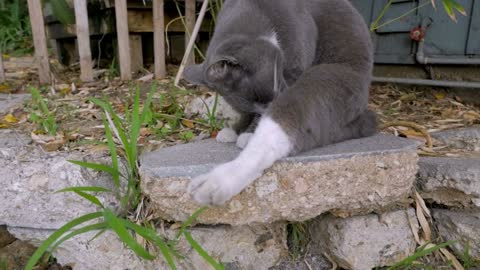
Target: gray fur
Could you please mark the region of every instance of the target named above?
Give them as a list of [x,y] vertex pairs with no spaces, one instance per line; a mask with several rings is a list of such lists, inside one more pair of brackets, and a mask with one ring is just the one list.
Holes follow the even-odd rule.
[[[214,34],[207,51],[206,61],[199,65],[188,67],[184,73],[185,78],[193,83],[205,85],[221,94],[235,109],[244,114],[244,118],[236,128],[238,132],[244,131],[259,114],[266,114],[282,126],[294,144],[294,153],[320,146],[358,137],[369,136],[376,132],[376,116],[367,109],[369,87],[373,63],[372,47],[368,30],[362,18],[347,0],[226,0],[218,18]],[[274,32],[278,39],[279,47],[267,40]]]

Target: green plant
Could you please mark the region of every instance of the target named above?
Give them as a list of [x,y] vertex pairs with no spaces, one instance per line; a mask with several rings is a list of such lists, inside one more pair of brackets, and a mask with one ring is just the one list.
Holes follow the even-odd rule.
[[462,261],[463,265],[463,266],[466,270],[475,268],[476,267],[480,266],[480,261],[473,258],[470,253],[470,243],[467,241],[465,245],[464,252],[462,253],[457,254],[457,257]]
[[56,124],[55,115],[54,111],[50,111],[39,90],[34,87],[30,87],[30,91],[32,96],[32,107],[31,111],[29,115],[29,119],[33,122],[39,124],[45,133],[54,136],[57,134],[58,125]]
[[[137,87],[132,109],[127,120],[123,121],[113,110],[111,104],[107,101],[91,98],[90,100],[104,110],[103,123],[105,130],[106,141],[110,153],[111,165],[78,161],[69,161],[80,166],[98,171],[105,172],[111,175],[114,185],[114,190],[96,186],[72,187],[63,189],[56,192],[73,192],[99,207],[100,211],[86,214],[69,222],[56,231],[43,242],[28,261],[26,268],[28,270],[32,269],[47,251],[53,251],[65,241],[80,234],[94,231],[98,232],[94,238],[107,230],[113,230],[121,241],[137,255],[145,260],[151,260],[156,257],[132,236],[132,232],[157,247],[171,269],[176,269],[175,258],[182,258],[175,249],[175,245],[180,237],[184,236],[194,249],[216,269],[223,269],[222,265],[209,256],[191,236],[186,229],[205,208],[199,209],[181,228],[175,239],[170,240],[158,235],[151,223],[146,224],[139,221],[133,221],[128,218],[132,211],[138,207],[141,193],[139,185],[138,158],[139,153],[137,141],[140,133],[140,129],[145,122],[147,111],[151,104],[156,85],[155,83],[151,88],[142,111],[140,108],[140,92]],[[113,194],[120,203],[120,209],[116,211],[102,204],[96,193],[106,193]],[[118,155],[119,151],[114,141],[114,136],[121,144],[121,150],[126,160],[125,169],[121,171]],[[128,127],[123,123],[129,123]]]
[[432,247],[427,248],[427,245],[424,245],[418,248],[416,252],[412,255],[399,262],[398,263],[387,268],[387,270],[397,270],[401,269],[405,270],[407,269],[411,269],[415,266],[417,266],[420,264],[416,261],[421,258],[429,255],[433,253],[434,252],[447,247],[456,242],[454,241],[451,241],[436,245]]
[[17,55],[21,55],[33,52],[31,28],[28,14],[28,10],[26,1],[16,0],[0,0],[0,53]]
[[[397,21],[419,9],[429,5],[436,6],[436,0],[426,0],[425,2],[421,3],[416,7],[397,17],[381,24],[379,23],[384,17],[386,13],[394,2],[394,0],[389,0],[376,19],[370,26],[370,31],[374,31],[379,29],[387,25]],[[449,16],[453,21],[456,21],[456,11],[465,16],[466,13],[463,7],[455,0],[441,0],[444,6],[445,10]]]
[[288,245],[290,254],[295,261],[305,254],[308,245],[310,240],[310,236],[307,227],[305,223],[297,222],[288,224],[287,228],[288,236]]
[[208,105],[202,98],[202,101],[207,111],[207,117],[205,121],[209,128],[210,133],[212,133],[219,130],[223,127],[223,122],[218,120],[216,117],[217,110],[218,106],[219,97],[218,93],[216,93],[214,103],[211,111]]

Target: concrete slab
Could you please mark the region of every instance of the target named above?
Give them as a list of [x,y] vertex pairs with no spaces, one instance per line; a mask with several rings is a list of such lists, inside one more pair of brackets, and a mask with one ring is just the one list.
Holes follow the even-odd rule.
[[[199,217],[198,222],[208,224],[227,224],[238,225],[254,223],[267,223],[283,220],[301,221],[310,219],[328,211],[340,216],[347,216],[387,208],[409,195],[417,170],[418,157],[416,151],[417,144],[413,141],[386,135],[377,135],[372,137],[349,141],[313,150],[294,157],[288,157],[276,163],[249,187],[222,207],[210,208]],[[142,188],[145,194],[149,195],[159,217],[169,220],[184,221],[199,207],[185,191],[191,178],[209,171],[217,165],[234,159],[240,151],[234,144],[220,144],[210,139],[192,144],[180,145],[145,154],[141,160]]]
[[464,208],[480,207],[480,158],[464,158],[442,157],[421,157],[419,163],[419,171],[417,183],[420,189],[422,197],[443,205]]
[[472,127],[464,128],[460,129],[456,129],[443,131],[433,133],[432,137],[447,145],[457,148],[461,148],[466,150],[480,152],[480,126],[474,126]]
[[19,105],[30,98],[30,94],[0,94],[0,114],[4,114],[8,112],[11,108]]

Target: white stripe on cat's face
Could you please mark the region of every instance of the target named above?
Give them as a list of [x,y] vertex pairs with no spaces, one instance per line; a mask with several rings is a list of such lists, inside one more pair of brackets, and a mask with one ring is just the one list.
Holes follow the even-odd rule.
[[202,204],[219,205],[223,204],[234,196],[238,194],[256,179],[261,176],[264,170],[272,166],[275,161],[287,156],[293,150],[293,145],[282,127],[268,116],[264,116],[259,123],[257,128],[245,148],[236,159],[230,162],[220,165],[207,174],[199,176],[192,180],[188,187],[188,191],[196,201]]

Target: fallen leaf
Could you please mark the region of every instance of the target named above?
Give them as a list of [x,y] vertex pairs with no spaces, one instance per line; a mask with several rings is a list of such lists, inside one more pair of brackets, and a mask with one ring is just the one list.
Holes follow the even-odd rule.
[[152,134],[152,130],[149,128],[144,128],[146,127],[140,129],[140,135],[143,136],[148,136]]
[[18,119],[14,116],[11,114],[7,114],[3,119],[5,122],[10,123],[17,123],[18,121]]
[[5,124],[0,123],[0,129],[3,128],[7,128],[8,126],[9,125]]
[[36,132],[32,132],[31,135],[32,140],[40,145],[45,151],[50,152],[58,150],[62,146],[64,145],[66,141],[65,138],[64,134],[60,133],[55,136],[50,135],[38,134],[34,133]]
[[446,95],[444,92],[437,92],[433,94],[434,96],[437,100],[441,100],[445,99]]
[[184,119],[181,121],[184,126],[188,128],[193,129],[195,127],[194,123],[190,120],[186,119]]

